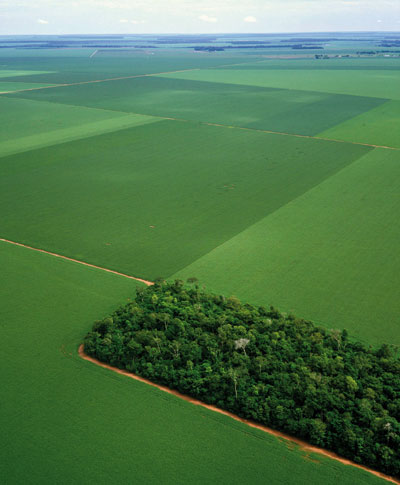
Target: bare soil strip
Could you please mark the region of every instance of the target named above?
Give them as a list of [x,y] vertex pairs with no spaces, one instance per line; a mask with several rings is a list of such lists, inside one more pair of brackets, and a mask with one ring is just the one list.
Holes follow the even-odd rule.
[[200,68],[191,68],[193,69],[188,69],[165,72],[127,76],[112,78],[103,79],[97,80],[84,81],[72,83],[67,83],[57,84],[49,86],[44,86],[17,90],[4,92],[0,92],[0,94],[12,94],[22,92],[39,90],[46,89],[51,89],[61,87],[81,85],[114,81],[154,76],[166,74],[170,74],[191,71],[200,70]]
[[115,274],[123,277],[141,282],[149,286],[154,284],[150,281],[148,281],[143,279],[128,275],[109,269],[101,267],[85,262],[64,256],[59,254],[36,248],[20,243],[9,240],[0,237],[0,241],[8,243],[46,254],[59,258],[81,264],[85,266],[101,270],[106,272]]
[[81,358],[102,367],[157,388],[163,391],[176,396],[195,405],[201,406],[213,411],[227,416],[235,420],[279,438],[286,440],[299,446],[301,450],[308,452],[316,453],[333,459],[345,465],[350,465],[368,472],[389,482],[400,485],[400,481],[394,478],[358,464],[347,459],[345,459],[334,453],[311,445],[301,440],[286,434],[256,423],[250,420],[246,420],[234,414],[211,405],[206,404],[200,401],[171,389],[165,386],[159,385],[149,380],[129,372],[109,365],[87,355],[84,351],[84,345],[81,344],[78,351]]
[[[400,148],[370,144],[366,143],[341,140],[321,137],[317,136],[296,134],[292,133],[272,131],[253,128],[249,128],[230,125],[219,124],[206,122],[199,122],[202,124],[221,127],[232,128],[249,131],[253,131],[278,135],[295,137],[327,141],[339,143],[358,145],[375,148],[390,149],[388,150],[400,151]],[[182,121],[187,121],[185,120],[179,120]]]

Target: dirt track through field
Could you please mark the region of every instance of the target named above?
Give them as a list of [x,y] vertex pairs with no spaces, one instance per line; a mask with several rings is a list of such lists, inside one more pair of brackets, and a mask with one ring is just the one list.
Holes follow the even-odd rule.
[[96,80],[84,81],[72,83],[68,83],[56,84],[48,86],[41,86],[32,88],[22,89],[11,91],[0,92],[0,94],[13,94],[23,92],[40,90],[47,89],[52,89],[62,87],[82,85],[99,83],[131,79],[161,75],[166,74],[170,74],[191,71],[200,70],[200,68],[191,68],[193,69],[188,69],[165,72],[146,74],[127,76],[112,78],[102,79]]
[[0,237],[0,241],[35,251],[43,253],[72,262],[78,263],[85,266],[97,269],[123,277],[141,282],[149,286],[154,284],[153,282],[125,274],[109,269],[98,266],[85,262],[55,253],[51,252],[41,249],[36,248],[20,243],[9,240]]
[[242,418],[234,414],[211,405],[206,404],[198,400],[171,389],[165,386],[159,385],[149,380],[129,372],[117,368],[104,363],[94,358],[87,355],[84,351],[84,345],[81,344],[78,351],[81,358],[109,370],[147,384],[160,390],[176,396],[190,403],[224,415],[249,426],[258,429],[276,437],[286,440],[299,446],[301,450],[318,454],[331,458],[345,465],[350,465],[368,472],[378,477],[395,484],[400,485],[400,481],[384,474],[358,464],[347,459],[345,459],[334,453],[311,445],[306,442],[270,428]]
[[[370,144],[360,142],[356,142],[334,139],[309,135],[305,135],[283,132],[273,131],[253,128],[249,128],[237,126],[205,122],[201,122],[201,123],[209,126],[213,126],[231,128],[249,131],[254,131],[264,133],[295,137],[300,138],[312,139],[340,143],[348,144],[357,145],[374,148],[378,148],[391,150],[400,151],[400,148]],[[186,121],[185,119],[180,121]]]

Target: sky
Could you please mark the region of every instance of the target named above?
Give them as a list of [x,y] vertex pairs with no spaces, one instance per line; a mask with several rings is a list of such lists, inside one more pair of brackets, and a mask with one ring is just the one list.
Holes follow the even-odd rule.
[[228,32],[243,33],[309,32],[358,31],[400,31],[400,0],[0,0],[0,35],[15,34],[87,34],[116,33],[224,33]]

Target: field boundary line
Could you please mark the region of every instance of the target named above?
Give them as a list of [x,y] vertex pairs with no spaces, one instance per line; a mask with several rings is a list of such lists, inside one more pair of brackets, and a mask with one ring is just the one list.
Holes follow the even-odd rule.
[[153,282],[136,277],[129,275],[113,270],[82,261],[42,249],[37,248],[21,243],[2,238],[0,238],[0,242],[5,242],[10,244],[28,249],[55,257],[72,262],[96,269],[97,269],[133,280],[141,282],[149,286],[153,285]]
[[[55,84],[50,86],[46,86],[9,91],[0,92],[0,95],[7,94],[12,94],[16,93],[23,92],[61,87],[80,85],[113,81],[128,79],[140,78],[142,77],[161,76],[167,74],[171,74],[192,71],[215,68],[220,68],[226,66],[235,66],[243,64],[247,64],[246,63],[239,63],[227,65],[223,64],[217,66],[213,66],[209,68],[200,68],[202,67],[194,68],[177,70],[165,72],[153,73],[149,73],[129,76],[125,76],[113,78],[109,78],[97,80],[84,81],[72,83],[67,83]],[[98,49],[88,57],[91,58],[98,53],[99,49]],[[261,60],[254,62],[263,62]]]
[[12,91],[0,92],[0,95],[5,94],[13,94],[17,93],[24,92],[62,87],[81,85],[99,83],[122,80],[139,78],[156,76],[166,74],[170,74],[190,71],[201,70],[201,68],[193,68],[189,69],[186,69],[167,72],[153,73],[142,74],[129,76],[124,76],[113,78],[109,78],[96,80],[84,81],[72,83],[65,83],[54,85],[38,87],[16,90]]
[[101,367],[144,383],[188,402],[194,405],[200,406],[217,413],[222,414],[251,427],[262,431],[274,436],[298,445],[302,450],[322,455],[346,465],[358,468],[394,484],[400,485],[400,481],[392,477],[362,465],[356,463],[348,459],[341,457],[335,453],[312,445],[304,441],[287,434],[257,423],[251,420],[244,419],[230,412],[209,404],[203,402],[162,385],[157,384],[145,378],[102,362],[95,358],[88,356],[84,350],[84,344],[81,344],[78,350],[79,356],[83,359]]
[[[229,128],[233,128],[243,130],[259,132],[284,136],[290,136],[300,138],[312,139],[346,144],[350,144],[363,146],[373,148],[379,148],[397,151],[400,151],[400,148],[393,147],[381,145],[370,144],[366,143],[349,141],[330,138],[320,137],[312,135],[305,135],[283,132],[253,128],[241,127],[233,125],[227,125],[215,123],[205,122],[199,122],[209,126],[213,126]],[[177,119],[177,121],[189,121],[187,120],[181,120]]]
[[[202,125],[211,126],[263,133],[300,138],[319,140],[338,143],[355,145],[368,147],[371,148],[377,148],[395,151],[400,151],[400,148],[382,145],[371,144],[360,142],[356,142],[316,136],[314,135],[307,135],[254,128],[242,127],[235,125],[228,125],[220,123],[215,123],[195,120],[191,120],[169,116],[165,116],[152,114],[140,113],[133,111],[122,111],[108,108],[94,107],[83,105],[78,105],[67,103],[61,103],[56,101],[42,100],[33,100],[42,103],[49,103],[66,106],[71,106],[79,108],[117,113],[129,115],[136,115],[155,118],[162,120],[166,120],[190,123],[198,123]],[[66,86],[68,85],[58,85],[56,86],[50,86],[42,88],[33,88],[33,90]],[[136,76],[134,77],[140,77],[153,76],[153,74]],[[12,94],[15,92],[0,92],[0,94]],[[103,82],[101,81],[92,81],[95,82]],[[22,91],[30,91],[31,89]],[[83,83],[90,83],[91,81]]]

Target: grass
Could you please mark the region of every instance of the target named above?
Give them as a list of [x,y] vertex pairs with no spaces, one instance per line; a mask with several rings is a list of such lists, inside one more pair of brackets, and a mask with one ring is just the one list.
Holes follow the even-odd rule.
[[163,75],[170,78],[201,81],[226,83],[264,87],[290,89],[339,94],[400,100],[400,70],[394,66],[393,70],[370,69],[360,70],[352,70],[350,75],[346,70],[323,69],[315,70],[306,69],[280,70],[258,69],[254,70],[246,69],[213,69]]
[[32,76],[42,74],[49,74],[53,72],[46,71],[42,71],[22,70],[12,70],[0,69],[0,79],[2,78],[6,78],[24,76]]
[[[367,97],[335,95],[317,92],[275,89],[211,82],[189,81],[154,76],[100,83],[55,88],[50,90],[19,93],[18,97],[121,111],[207,122],[306,135],[314,135],[320,132],[382,104],[384,100]],[[225,80],[229,79],[229,71],[220,70],[210,71],[190,71],[201,77],[203,72],[225,75]]]
[[371,485],[386,482],[365,472],[313,454],[306,454],[269,435],[161,392],[156,389],[101,368],[80,359],[77,354],[77,347],[94,319],[102,317],[132,295],[138,285],[130,280],[0,242],[2,274],[0,344],[3,357],[1,380],[3,398],[0,418],[3,440],[0,455],[0,471],[4,484],[132,483],[160,483],[189,484],[212,483],[264,483],[267,475],[270,485],[294,482],[298,485],[313,483]]
[[400,116],[400,101],[390,101],[378,107],[331,128],[323,132],[318,136],[334,139],[388,146],[400,148],[400,134],[399,130]]
[[[100,56],[90,57],[96,49],[53,49],[17,50],[0,49],[0,65],[7,65],[7,70],[24,71],[28,70],[37,71],[45,71],[45,74],[33,75],[24,77],[24,81],[51,83],[57,84],[95,80],[113,77],[165,72],[186,69],[214,67],[244,62],[248,61],[248,56],[240,54],[224,55],[200,54],[189,52],[178,52],[171,50],[155,50],[152,55],[147,51],[138,50],[129,58],[119,57],[118,53],[104,57]],[[18,81],[18,76],[8,78]]]
[[313,58],[303,59],[299,58],[287,59],[267,59],[255,61],[250,61],[239,65],[222,67],[218,69],[239,70],[286,70],[311,70],[315,71],[326,70],[339,70],[346,71],[350,77],[353,71],[358,70],[397,70],[400,66],[399,58],[368,57],[352,58],[334,58],[317,60]]
[[10,93],[15,91],[31,89],[45,87],[49,86],[53,86],[54,84],[33,82],[29,82],[5,81],[1,81],[0,84],[0,94],[5,93]]
[[272,135],[258,132],[171,121],[163,121],[3,158],[0,165],[0,199],[3,207],[2,236],[6,238],[148,279],[171,275],[308,190],[369,151],[366,147],[309,139]]
[[385,342],[394,343],[398,340],[399,328],[396,320],[400,310],[398,295],[398,276],[400,272],[400,257],[397,249],[400,236],[398,186],[400,178],[400,152],[376,149],[235,237],[175,275],[180,278],[196,277],[210,289],[227,294],[233,294],[251,302],[269,304],[324,324],[329,328],[347,328],[351,334],[367,343],[378,344]]
[[0,96],[0,123],[4,128],[0,133],[0,156],[1,156],[65,142],[94,135],[126,128],[159,120],[155,118],[145,116],[60,104]]

